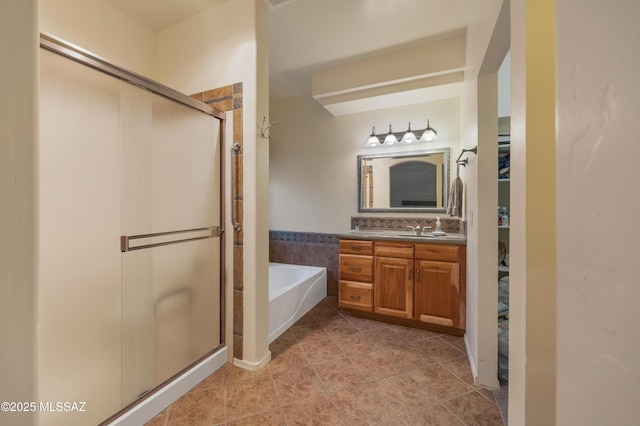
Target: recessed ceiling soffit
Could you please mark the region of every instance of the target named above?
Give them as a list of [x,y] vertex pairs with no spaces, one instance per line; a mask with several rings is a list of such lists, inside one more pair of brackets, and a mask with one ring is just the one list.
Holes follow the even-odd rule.
[[419,90],[426,93],[423,89],[441,87],[437,92],[439,98],[446,96],[441,88],[452,87],[457,89],[451,93],[451,97],[457,97],[459,85],[464,79],[466,51],[466,32],[460,31],[451,37],[428,40],[423,43],[373,56],[317,72],[312,75],[312,96],[325,107],[342,103],[357,101]]

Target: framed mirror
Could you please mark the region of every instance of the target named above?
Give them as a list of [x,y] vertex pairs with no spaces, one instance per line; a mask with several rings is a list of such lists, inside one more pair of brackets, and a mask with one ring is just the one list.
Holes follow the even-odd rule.
[[449,171],[450,157],[449,147],[429,150],[373,154],[363,154],[358,156],[358,212],[400,212],[411,213],[430,212],[437,213],[446,211],[449,182]]

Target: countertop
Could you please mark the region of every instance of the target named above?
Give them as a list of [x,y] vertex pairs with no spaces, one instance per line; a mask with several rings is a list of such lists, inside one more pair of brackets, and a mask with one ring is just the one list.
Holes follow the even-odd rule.
[[338,238],[345,239],[380,240],[394,241],[415,243],[418,242],[433,244],[466,245],[466,238],[463,234],[455,233],[448,233],[443,236],[435,236],[431,233],[427,233],[419,236],[415,235],[410,231],[390,230],[375,230],[350,230],[344,233],[338,234]]

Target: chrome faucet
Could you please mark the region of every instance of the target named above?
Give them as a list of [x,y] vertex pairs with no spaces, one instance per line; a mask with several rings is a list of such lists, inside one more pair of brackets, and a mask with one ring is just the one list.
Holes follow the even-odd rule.
[[413,226],[407,226],[407,228],[410,228],[412,232],[415,232],[415,235],[418,236],[422,235],[422,229],[419,225],[415,227]]
[[430,231],[431,227],[432,226],[425,226],[421,228],[420,226],[415,226],[417,227],[411,226],[407,226],[407,228],[410,228],[412,232],[415,232],[415,235],[418,236],[427,235],[429,229]]

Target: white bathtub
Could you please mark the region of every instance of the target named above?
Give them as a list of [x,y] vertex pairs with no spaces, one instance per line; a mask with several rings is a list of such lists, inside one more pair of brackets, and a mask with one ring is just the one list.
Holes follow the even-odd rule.
[[271,262],[269,266],[269,344],[283,333],[317,304],[327,296],[327,279],[326,268],[320,267],[284,264]]

